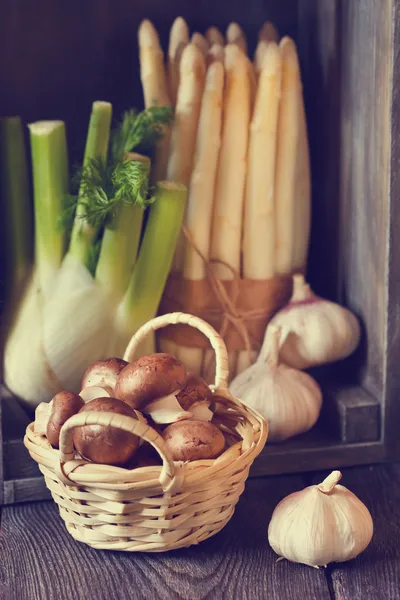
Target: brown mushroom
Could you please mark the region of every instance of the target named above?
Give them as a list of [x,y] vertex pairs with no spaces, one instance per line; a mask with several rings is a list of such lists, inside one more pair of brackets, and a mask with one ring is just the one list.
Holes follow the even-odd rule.
[[[137,449],[140,440],[137,436],[113,427],[106,427],[99,425],[84,425],[75,429],[73,433],[73,440],[76,449],[83,458],[95,463],[121,466],[128,462],[133,456]],[[79,412],[96,411],[114,413],[128,416],[137,420],[137,414],[127,404],[114,398],[97,398],[86,403]]]
[[115,396],[128,404],[133,408],[140,409],[153,400],[176,393],[184,387],[187,377],[186,371],[184,366],[181,362],[171,355],[163,353],[157,353],[144,356],[129,364],[120,372],[115,389]]
[[58,448],[61,428],[68,419],[79,411],[84,405],[83,399],[78,395],[72,392],[62,391],[55,395],[51,403],[51,408],[46,427],[46,435],[48,440],[53,447]]
[[176,396],[179,403],[184,410],[190,410],[191,405],[198,402],[205,401],[212,402],[212,393],[209,387],[202,377],[193,373],[188,372],[187,380],[185,385]]
[[169,425],[164,431],[162,435],[175,461],[190,461],[215,458],[221,454],[225,446],[225,440],[223,434],[216,426],[209,422],[193,420],[184,420]]
[[98,386],[108,388],[114,390],[119,374],[128,364],[126,361],[118,358],[109,358],[107,359],[98,361],[87,368],[82,380],[82,389],[92,386]]

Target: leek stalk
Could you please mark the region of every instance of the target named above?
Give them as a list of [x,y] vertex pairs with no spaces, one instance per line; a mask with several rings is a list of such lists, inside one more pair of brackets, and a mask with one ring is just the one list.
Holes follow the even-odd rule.
[[35,265],[38,272],[39,282],[41,291],[45,298],[51,292],[56,274],[61,264],[65,250],[65,234],[56,225],[64,213],[65,196],[68,188],[68,162],[65,124],[61,121],[39,121],[29,125],[33,168],[34,205],[35,217]]
[[[136,260],[139,244],[144,212],[143,206],[136,204],[123,204],[118,208],[115,216],[111,223],[105,227],[101,244],[101,249],[95,275],[96,279],[104,288],[109,290],[116,299],[120,300],[127,288],[134,264]],[[146,167],[148,175],[150,171],[150,158],[136,153],[128,153],[127,158],[143,163]]]
[[[35,220],[35,268],[29,285],[26,289],[6,343],[4,353],[4,380],[9,389],[16,395],[33,405],[43,400],[49,400],[59,389],[59,383],[49,367],[43,345],[43,325],[46,301],[53,293],[58,272],[63,258],[65,247],[65,235],[56,226],[57,221],[63,215],[64,201],[68,183],[68,168],[65,126],[62,121],[41,121],[29,125],[33,166],[33,177]],[[24,368],[21,372],[21,363]]]
[[7,294],[11,303],[22,290],[27,278],[30,268],[32,253],[31,211],[27,163],[22,123],[19,117],[0,119],[0,168],[1,192],[4,212],[3,216],[4,230],[4,256],[7,262],[5,272],[7,289],[12,291]]
[[156,315],[163,291],[171,266],[180,229],[183,219],[187,195],[187,189],[185,185],[173,182],[165,181],[157,183],[154,204],[150,207],[149,215],[139,253],[127,290],[117,312],[116,329],[117,346],[118,356],[122,354],[131,336],[146,322]]
[[[93,103],[84,155],[83,167],[87,167],[93,159],[99,159],[105,162],[107,155],[109,141],[112,112],[112,105],[107,102],[97,101]],[[77,209],[70,240],[69,252],[78,258],[84,264],[89,268],[90,260],[90,252],[94,242],[98,233],[98,228],[91,225],[85,220],[82,214],[83,210],[82,196],[81,190],[79,193]]]

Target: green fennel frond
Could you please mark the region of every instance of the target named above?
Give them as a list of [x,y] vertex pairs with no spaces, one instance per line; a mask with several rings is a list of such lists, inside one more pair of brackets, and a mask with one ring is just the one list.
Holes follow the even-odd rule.
[[81,191],[80,202],[81,208],[79,218],[83,218],[94,227],[100,227],[111,224],[119,207],[123,204],[138,204],[144,207],[152,201],[148,197],[148,176],[146,167],[142,162],[126,159],[115,162],[108,166],[98,160],[90,161],[82,171],[81,178]]
[[148,192],[148,173],[147,168],[144,163],[134,160],[126,159],[116,162],[112,173],[112,181],[115,192],[114,194],[116,198],[123,202],[133,203],[134,202],[144,207],[149,203],[147,196]]
[[171,124],[173,117],[173,111],[171,107],[152,107],[146,109],[139,113],[132,109],[125,112],[121,122],[115,131],[113,132],[111,145],[112,151],[112,157],[115,161],[125,153],[133,151],[139,147],[144,151],[150,151],[154,145],[165,133],[165,127]]
[[73,226],[74,218],[83,219],[92,227],[99,228],[112,223],[119,207],[123,204],[138,204],[144,207],[153,202],[155,198],[149,197],[148,180],[148,169],[142,162],[125,158],[125,154],[138,148],[150,151],[159,138],[164,134],[165,126],[171,123],[174,114],[170,107],[153,107],[139,113],[133,108],[124,113],[121,121],[112,134],[110,155],[107,163],[100,158],[89,160],[83,167],[77,168],[71,182],[76,195],[66,197],[64,214],[59,221],[59,226],[69,232]]

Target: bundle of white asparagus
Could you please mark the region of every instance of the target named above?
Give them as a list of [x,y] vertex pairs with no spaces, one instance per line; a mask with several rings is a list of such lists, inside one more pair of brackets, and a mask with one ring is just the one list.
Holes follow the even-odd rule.
[[[157,150],[156,179],[167,178],[184,183],[189,188],[185,219],[185,235],[181,235],[175,255],[172,275],[186,281],[199,283],[211,277],[223,282],[240,280],[255,282],[290,282],[290,275],[306,267],[310,225],[310,178],[309,155],[300,70],[295,42],[286,36],[281,39],[271,22],[262,26],[253,60],[248,57],[246,36],[238,24],[230,23],[224,36],[216,27],[210,27],[204,35],[194,32],[191,36],[185,20],[179,16],[172,25],[166,65],[156,30],[148,20],[142,23],[139,32],[141,75],[146,107],[167,104],[175,108],[175,117],[170,137],[164,137]],[[188,369],[210,380],[213,374],[212,352],[194,344],[186,346],[170,336],[159,338],[160,349],[173,354],[183,361]],[[229,350],[231,376],[246,368],[256,357],[258,346],[246,344],[240,349]],[[260,329],[260,337],[265,332],[265,321]],[[181,309],[187,308],[182,298]]]

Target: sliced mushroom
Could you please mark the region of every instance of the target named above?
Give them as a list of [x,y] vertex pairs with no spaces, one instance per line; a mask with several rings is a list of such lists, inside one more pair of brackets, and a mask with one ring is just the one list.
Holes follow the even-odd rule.
[[42,402],[36,407],[35,411],[34,432],[39,435],[46,435],[47,424],[52,410],[53,401],[48,402]]
[[84,406],[84,402],[80,396],[71,392],[63,391],[55,395],[51,402],[51,409],[46,426],[46,435],[48,440],[53,447],[58,448],[61,428],[68,419],[78,412]]
[[82,381],[82,389],[92,386],[97,386],[109,388],[114,390],[119,374],[128,364],[126,361],[118,358],[110,358],[103,360],[101,360],[89,366],[85,372]]
[[79,394],[85,403],[98,398],[105,397],[113,397],[113,391],[110,387],[104,386],[92,385],[94,386],[89,386],[82,389]]
[[141,409],[152,401],[169,395],[182,389],[186,383],[187,375],[184,365],[174,357],[168,354],[162,353],[157,353],[141,357],[132,363],[128,364],[120,373],[115,388],[115,396],[128,404],[133,408]]
[[176,422],[184,419],[188,419],[192,417],[194,413],[184,410],[178,401],[176,395],[170,393],[170,395],[160,398],[149,403],[142,409],[146,414],[150,416],[155,423],[160,424],[167,424]]
[[190,461],[215,458],[221,454],[225,446],[225,440],[223,434],[216,426],[209,422],[190,420],[184,420],[170,425],[165,429],[162,435],[168,446],[175,461]]
[[196,402],[190,406],[190,411],[192,414],[192,419],[194,420],[205,421],[210,422],[213,418],[214,414],[209,407],[209,401],[199,401],[201,402]]
[[[76,449],[82,457],[95,463],[122,466],[132,458],[138,447],[140,438],[132,434],[113,427],[106,427],[99,425],[84,425],[75,429],[73,433],[73,440]],[[105,397],[95,399],[88,402],[83,406],[79,412],[94,411],[109,412],[129,416],[134,419],[138,418],[135,412],[125,403],[114,398]]]

